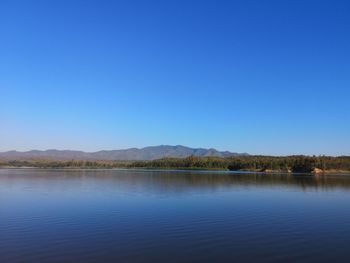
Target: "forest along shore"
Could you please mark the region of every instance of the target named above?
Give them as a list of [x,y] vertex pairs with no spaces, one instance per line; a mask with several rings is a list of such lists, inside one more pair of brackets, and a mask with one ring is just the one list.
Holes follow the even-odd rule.
[[228,157],[224,158],[220,157],[202,157],[191,156],[184,158],[165,158],[147,161],[127,161],[117,160],[113,161],[107,160],[68,160],[36,159],[6,160],[0,160],[0,168],[23,167],[46,168],[86,168],[97,169],[101,168],[105,169],[112,168],[145,168],[168,169],[215,169],[237,171],[245,171],[264,172],[269,173],[273,172],[296,173],[312,173],[316,174],[329,173],[350,173],[350,156],[341,156],[337,157],[325,156],[283,156],[279,157],[273,156],[246,156]]

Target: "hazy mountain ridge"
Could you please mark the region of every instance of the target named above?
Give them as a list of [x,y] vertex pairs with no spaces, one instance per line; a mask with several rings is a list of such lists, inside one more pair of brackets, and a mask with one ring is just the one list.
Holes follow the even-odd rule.
[[118,150],[105,150],[94,152],[89,152],[69,150],[47,150],[43,151],[37,150],[33,150],[24,152],[14,151],[0,152],[0,159],[29,159],[38,158],[60,160],[69,160],[73,159],[78,160],[150,160],[168,157],[187,157],[192,155],[201,157],[206,156],[228,157],[231,156],[247,155],[247,153],[237,153],[226,151],[219,151],[212,148],[208,149],[202,148],[194,148],[178,145],[174,146],[166,145],[161,145],[159,146],[151,146],[143,148],[133,148]]

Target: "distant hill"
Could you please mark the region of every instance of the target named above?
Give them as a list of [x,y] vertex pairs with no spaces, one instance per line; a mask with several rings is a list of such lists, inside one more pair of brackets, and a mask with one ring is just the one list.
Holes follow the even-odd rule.
[[94,152],[88,152],[68,150],[47,150],[43,151],[35,150],[23,152],[16,151],[0,152],[0,159],[14,160],[15,159],[34,159],[40,158],[44,159],[65,160],[69,160],[73,159],[78,160],[152,160],[167,157],[187,157],[193,155],[202,157],[207,156],[228,157],[232,156],[249,155],[245,153],[237,153],[226,151],[218,151],[214,149],[192,148],[179,145],[176,146],[164,145],[152,146],[139,149],[137,148],[132,148],[120,150],[105,150]]

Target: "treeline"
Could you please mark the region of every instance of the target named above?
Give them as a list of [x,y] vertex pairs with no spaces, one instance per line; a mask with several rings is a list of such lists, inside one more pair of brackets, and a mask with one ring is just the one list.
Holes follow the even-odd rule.
[[231,160],[228,169],[233,170],[259,170],[263,171],[270,170],[274,170],[294,172],[309,172],[318,169],[325,171],[350,171],[350,156],[333,157],[325,156],[290,156],[282,157],[260,156],[251,156],[245,157],[235,158]]
[[16,160],[0,161],[0,166],[4,167],[8,166],[13,167],[29,167],[52,168],[103,168],[107,169],[112,168],[154,168],[159,169],[163,168],[172,169],[219,169],[239,171],[270,171],[293,172],[310,172],[316,169],[324,171],[350,171],[350,156],[333,157],[325,156],[288,156],[284,157],[262,156],[246,156],[222,158],[218,157],[199,157],[192,156],[185,158],[165,158],[148,161],[107,161],[73,160],[65,161],[43,160]]
[[247,156],[223,158],[213,157],[196,157],[192,156],[187,158],[166,158],[157,160],[149,161],[134,162],[132,165],[135,167],[166,168],[176,168],[199,169],[203,168],[208,169],[226,169],[236,171],[266,171],[301,172],[310,172],[319,169],[324,171],[328,171],[332,170],[337,171],[350,171],[350,156],[337,157],[321,156],[288,156],[284,157],[264,156]]
[[165,158],[149,161],[136,161],[132,163],[132,166],[136,168],[162,168],[183,169],[229,169],[230,160],[229,158],[211,157],[201,157],[191,156],[186,158]]
[[22,167],[45,168],[98,168],[103,169],[103,168],[107,169],[112,168],[128,168],[132,161],[114,161],[96,160],[98,161],[92,160],[72,160],[64,161],[56,160],[41,159],[37,160],[18,160],[0,161],[0,167]]

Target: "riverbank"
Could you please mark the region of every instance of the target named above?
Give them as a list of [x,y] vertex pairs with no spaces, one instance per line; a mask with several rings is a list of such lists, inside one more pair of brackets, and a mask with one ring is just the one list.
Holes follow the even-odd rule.
[[18,168],[22,167],[31,168],[41,168],[96,169],[110,169],[114,168],[135,169],[164,169],[187,170],[214,170],[237,171],[268,173],[301,173],[324,174],[336,173],[341,174],[350,173],[350,157],[346,156],[335,157],[323,156],[288,156],[284,157],[264,156],[245,156],[221,158],[222,157],[199,157],[191,156],[186,158],[166,158],[146,161],[140,160],[133,161],[111,160],[63,160],[41,159],[17,160],[0,160],[0,167],[8,168],[13,167]]
[[281,170],[260,170],[256,169],[252,170],[243,169],[239,170],[233,170],[217,168],[212,168],[196,167],[192,168],[186,167],[179,167],[175,168],[171,167],[131,167],[133,166],[125,167],[105,167],[83,166],[79,167],[75,166],[66,166],[62,167],[54,166],[0,166],[0,170],[4,170],[21,169],[25,170],[29,169],[56,170],[111,170],[119,170],[142,171],[174,171],[178,172],[181,171],[206,172],[241,173],[245,173],[249,174],[253,173],[258,174],[274,175],[278,174],[295,175],[299,174],[319,176],[324,175],[350,175],[350,171],[340,170],[327,170],[320,172],[316,173],[312,172],[297,172]]

